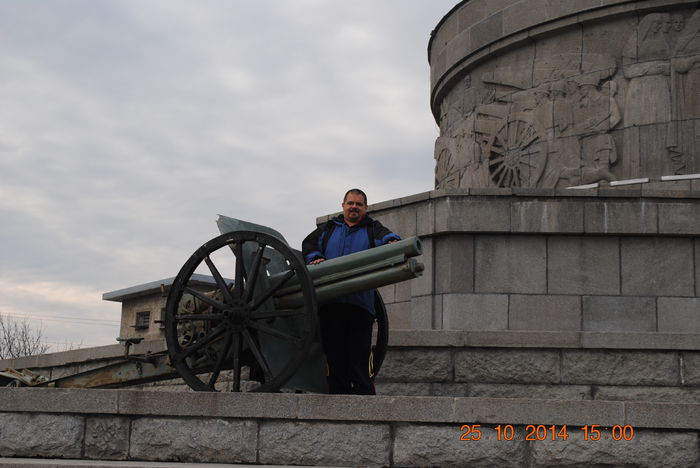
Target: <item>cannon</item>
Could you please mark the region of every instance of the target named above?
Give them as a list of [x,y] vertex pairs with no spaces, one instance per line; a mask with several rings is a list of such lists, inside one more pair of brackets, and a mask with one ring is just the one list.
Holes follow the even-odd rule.
[[[51,380],[29,373],[6,370],[0,376],[14,385],[57,387],[111,388],[180,377],[193,389],[199,391],[251,391],[274,392],[284,388],[293,391],[324,392],[326,368],[317,325],[318,306],[350,293],[376,288],[417,277],[423,272],[423,265],[414,258],[421,254],[421,241],[415,237],[309,266],[304,265],[301,253],[291,248],[280,233],[271,228],[219,215],[217,222],[221,235],[205,243],[192,254],[179,271],[168,291],[165,313],[166,351],[144,355],[129,355],[129,346],[139,340],[124,340],[125,356],[121,361],[88,371]],[[388,319],[381,295],[375,295],[376,329],[370,365],[376,375],[383,361],[388,341]],[[201,282],[202,274],[211,277],[211,282]]]

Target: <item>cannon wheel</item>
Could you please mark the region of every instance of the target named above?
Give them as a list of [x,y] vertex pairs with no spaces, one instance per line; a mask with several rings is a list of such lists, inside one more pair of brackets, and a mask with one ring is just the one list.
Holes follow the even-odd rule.
[[389,331],[388,317],[385,305],[381,296],[378,291],[375,294],[375,300],[374,304],[375,308],[377,330],[376,331],[376,341],[372,348],[372,377],[376,377],[383,363],[387,351]]
[[[286,243],[268,234],[248,231],[234,231],[215,238],[201,246],[184,265],[174,280],[168,295],[165,320],[166,343],[171,362],[185,382],[196,391],[216,391],[225,385],[221,371],[232,370],[230,391],[241,391],[241,370],[244,365],[249,365],[252,373],[260,375],[261,384],[248,391],[277,391],[292,376],[308,353],[316,330],[316,299],[312,281],[302,261]],[[295,277],[299,283],[304,300],[300,308],[275,309],[272,298],[273,294]],[[262,335],[278,340],[293,350],[281,357],[283,364],[270,365],[258,338]],[[271,285],[265,264],[280,261],[289,269]],[[196,287],[196,281],[202,277],[194,273],[201,266],[207,269],[216,283],[205,290]],[[216,261],[221,267],[235,265],[234,278],[224,278],[212,257],[216,251]],[[294,332],[282,331],[275,328],[277,320],[293,320]],[[224,256],[226,265],[219,261]]]

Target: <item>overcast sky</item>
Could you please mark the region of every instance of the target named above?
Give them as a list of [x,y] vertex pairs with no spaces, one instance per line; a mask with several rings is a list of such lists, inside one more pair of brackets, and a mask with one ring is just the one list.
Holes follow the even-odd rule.
[[337,211],[345,188],[363,187],[373,203],[433,189],[433,147],[438,131],[429,109],[429,69],[426,50],[430,32],[458,0],[197,0],[1,0],[0,11],[0,313],[17,317],[30,317],[33,325],[42,327],[47,341],[59,347],[113,344],[119,331],[120,304],[102,301],[102,293],[174,276],[196,247],[219,234],[214,221],[219,213],[277,228],[296,249],[319,216]]

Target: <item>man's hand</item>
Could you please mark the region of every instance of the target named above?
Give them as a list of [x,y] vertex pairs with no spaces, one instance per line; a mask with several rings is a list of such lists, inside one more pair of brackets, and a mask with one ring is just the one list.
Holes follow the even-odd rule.
[[392,239],[388,241],[387,244],[391,244],[399,241],[396,239]]
[[318,258],[313,260],[308,264],[313,265],[315,265],[320,263],[326,260],[324,259],[326,258]]

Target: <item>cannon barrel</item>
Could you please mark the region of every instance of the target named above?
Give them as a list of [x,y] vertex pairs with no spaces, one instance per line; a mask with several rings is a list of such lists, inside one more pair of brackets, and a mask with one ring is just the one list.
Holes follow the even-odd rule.
[[[424,268],[423,264],[412,258],[422,253],[421,242],[416,236],[394,243],[332,259],[315,265],[309,265],[307,269],[312,280],[318,303],[326,303],[345,295],[380,287],[420,276]],[[275,305],[280,308],[297,307],[303,303],[303,298],[298,281],[293,277],[284,288],[279,290],[274,296]],[[273,285],[284,273],[278,273],[269,279]]]

